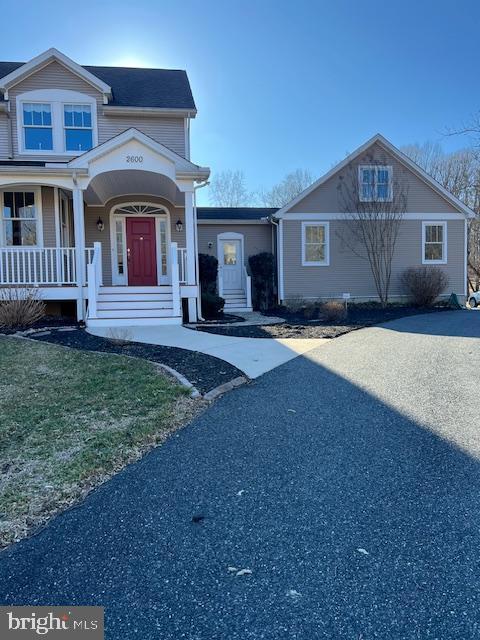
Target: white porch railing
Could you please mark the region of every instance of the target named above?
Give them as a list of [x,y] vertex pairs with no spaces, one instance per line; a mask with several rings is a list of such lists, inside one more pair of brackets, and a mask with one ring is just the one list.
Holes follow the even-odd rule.
[[93,249],[92,261],[87,264],[87,279],[88,285],[87,289],[88,311],[88,318],[97,318],[97,298],[100,287],[102,283],[102,262],[101,243],[95,241]]
[[246,297],[246,303],[248,308],[252,308],[252,298],[251,281],[251,277],[248,273],[246,269],[245,265],[243,265],[243,273],[244,289]]
[[170,248],[171,254],[170,258],[171,262],[172,299],[173,303],[173,316],[181,316],[180,299],[180,280],[179,255],[179,251],[177,247],[177,243],[172,243]]
[[53,285],[76,285],[76,273],[75,248],[32,248],[26,247],[12,248],[0,248],[0,285],[44,286]]
[[177,248],[178,253],[179,275],[180,284],[187,284],[187,248]]
[[84,267],[84,280],[83,284],[86,285],[88,281],[88,273],[87,275],[88,266],[92,261],[94,252],[94,248],[92,247],[86,247],[84,250],[85,254]]

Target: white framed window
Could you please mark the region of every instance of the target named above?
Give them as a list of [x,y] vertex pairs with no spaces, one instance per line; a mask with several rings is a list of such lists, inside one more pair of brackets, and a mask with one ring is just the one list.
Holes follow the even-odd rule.
[[52,111],[51,104],[47,103],[27,102],[22,102],[23,134],[23,145],[26,150],[49,151],[53,151],[53,140]]
[[391,201],[393,197],[392,178],[393,174],[393,170],[391,166],[372,165],[359,165],[359,197],[361,202],[384,202]]
[[73,91],[67,90],[44,89],[28,91],[16,97],[18,152],[33,155],[77,156],[93,148],[98,144],[97,121],[97,103],[95,97]]
[[422,264],[447,264],[447,224],[444,220],[439,222],[435,221],[431,222],[422,222]]
[[63,104],[63,111],[65,151],[82,152],[90,150],[93,144],[92,109],[91,105],[87,104]]
[[302,222],[302,266],[329,266],[329,222]]
[[25,189],[27,190],[6,190],[1,193],[2,210],[1,227],[1,238],[3,246],[12,247],[41,246],[41,241],[40,208],[39,203],[40,195],[38,191]]

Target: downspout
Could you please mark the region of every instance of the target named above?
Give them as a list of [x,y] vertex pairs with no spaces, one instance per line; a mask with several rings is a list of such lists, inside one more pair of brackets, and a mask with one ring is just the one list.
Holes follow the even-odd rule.
[[276,228],[275,239],[276,241],[274,246],[275,248],[275,253],[277,272],[276,285],[277,283],[277,300],[278,304],[281,304],[280,293],[280,280],[281,276],[280,271],[279,257],[280,253],[279,246],[279,225],[276,218],[272,215],[269,220]]
[[194,227],[195,231],[194,236],[194,243],[196,262],[196,276],[198,284],[197,307],[197,315],[200,320],[205,321],[202,315],[201,300],[201,292],[199,276],[199,265],[198,242],[198,225],[197,216],[196,193],[197,190],[206,186],[210,183],[206,181],[198,185],[194,186],[194,200],[193,204],[194,222]]
[[6,111],[7,119],[8,119],[9,141],[9,159],[13,159],[14,155],[13,134],[13,128],[11,114],[11,103],[9,99],[8,103],[8,107]]

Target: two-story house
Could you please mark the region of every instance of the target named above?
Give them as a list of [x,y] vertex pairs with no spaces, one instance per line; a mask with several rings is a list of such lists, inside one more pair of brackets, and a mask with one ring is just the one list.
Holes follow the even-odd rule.
[[356,300],[377,298],[369,262],[350,250],[342,234],[349,215],[339,192],[354,175],[359,202],[369,201],[391,206],[401,182],[404,192],[403,215],[392,268],[392,297],[402,298],[401,273],[409,266],[436,265],[448,272],[450,292],[466,296],[467,219],[475,215],[383,137],[376,135],[282,209],[246,208],[197,208],[195,191],[206,184],[210,171],[190,160],[190,121],[197,113],[186,72],[175,70],[81,66],[53,48],[26,63],[0,62],[0,287],[39,287],[44,301],[76,300],[77,316],[91,326],[181,323],[183,316],[194,322],[199,311],[198,253],[208,253],[219,257],[218,287],[230,310],[251,310],[251,280],[248,270],[248,256],[265,251],[276,253],[279,300],[340,298],[347,292]]

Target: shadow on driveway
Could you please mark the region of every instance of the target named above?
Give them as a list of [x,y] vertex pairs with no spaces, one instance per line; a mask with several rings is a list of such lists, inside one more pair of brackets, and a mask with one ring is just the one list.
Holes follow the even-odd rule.
[[[82,505],[61,515],[39,534],[0,555],[0,600],[6,604],[93,604],[106,606],[106,639],[154,638],[203,640],[248,638],[313,640],[318,638],[381,639],[474,638],[480,633],[480,484],[478,407],[469,414],[467,400],[478,386],[477,365],[467,358],[459,382],[458,366],[465,361],[464,342],[452,340],[431,353],[431,340],[420,335],[413,346],[396,334],[400,320],[389,331],[373,329],[347,335],[321,348],[307,358],[300,357],[221,399],[196,421],[138,463],[129,467],[87,498]],[[237,576],[228,567],[251,569],[252,575]],[[448,370],[439,371],[445,361],[454,366],[456,382]],[[423,318],[408,318],[421,329]]]

